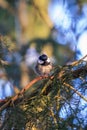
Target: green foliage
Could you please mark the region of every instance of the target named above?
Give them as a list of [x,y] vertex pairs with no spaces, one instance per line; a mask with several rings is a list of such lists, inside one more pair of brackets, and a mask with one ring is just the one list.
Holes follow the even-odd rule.
[[10,108],[4,112],[3,113],[4,116],[2,120],[4,119],[4,125],[3,123],[1,127],[0,128],[1,129],[5,129],[12,130],[10,129],[14,128],[18,130],[22,130],[20,129],[24,128],[26,121],[26,115],[25,117],[26,113],[24,113],[24,111],[16,106],[17,107],[11,108]]
[[[15,128],[13,129],[23,130],[21,129],[30,130],[34,130],[32,129],[39,130],[67,130],[71,129],[72,130],[76,129],[76,130],[80,129],[85,130],[83,129],[84,123],[83,118],[78,116],[82,110],[80,104],[82,99],[79,97],[82,95],[84,95],[86,90],[86,88],[84,85],[82,88],[82,79],[83,77],[86,81],[86,75],[81,70],[85,67],[84,61],[80,63],[75,65],[60,67],[56,67],[56,68],[53,72],[52,76],[55,76],[52,78],[44,79],[43,82],[40,82],[39,86],[37,85],[35,90],[31,91],[33,92],[31,93],[26,92],[23,96],[21,100],[19,99],[14,105],[14,102],[12,103],[13,105],[8,108],[6,108],[6,117],[4,122],[5,122],[7,118],[8,120],[3,127],[3,128],[10,129],[13,127]],[[75,85],[73,81],[77,82],[76,81],[78,78],[78,86]],[[81,95],[75,91],[75,89],[77,90],[81,89],[80,90]],[[81,71],[79,74],[76,72],[78,72]],[[84,100],[85,100],[83,97],[82,97]],[[63,114],[63,115],[60,114],[64,113]],[[71,88],[73,87],[74,89]],[[73,72],[74,70],[74,74]],[[77,75],[77,79],[76,77]],[[83,90],[84,88],[84,92]],[[68,105],[68,109],[67,107]]]

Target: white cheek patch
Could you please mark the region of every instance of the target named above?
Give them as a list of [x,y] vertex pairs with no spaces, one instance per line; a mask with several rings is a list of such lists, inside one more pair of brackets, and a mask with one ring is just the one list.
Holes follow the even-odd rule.
[[48,57],[47,62],[50,63],[50,59]]
[[43,61],[39,59],[38,58],[38,63],[41,64],[45,63],[43,62],[45,61]]

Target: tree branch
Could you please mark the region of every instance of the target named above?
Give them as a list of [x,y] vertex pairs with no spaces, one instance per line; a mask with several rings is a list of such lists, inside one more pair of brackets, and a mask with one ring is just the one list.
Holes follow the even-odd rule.
[[64,82],[63,84],[67,87],[71,89],[72,90],[84,100],[87,102],[87,98],[83,96],[80,92],[77,91],[79,90],[77,90],[70,85]]
[[11,98],[6,100],[2,100],[0,101],[3,105],[0,107],[0,111],[4,110],[4,109],[10,105],[14,105],[12,104],[15,103],[15,101],[17,101],[24,93],[25,92],[31,87],[32,87],[32,85],[39,81],[43,79],[47,78],[49,77],[43,76],[44,77],[40,76],[38,77],[37,77],[33,80],[27,85],[17,94]]
[[[4,104],[0,107],[0,111],[1,111],[7,107],[7,106],[11,105],[17,101],[19,99],[23,98],[23,94],[31,87],[37,82],[43,79],[48,78],[49,78],[49,76],[45,77],[47,76],[41,76],[37,77],[33,80],[20,91],[19,93],[7,100],[7,99],[2,101],[1,99],[0,103]],[[69,79],[70,74],[72,78],[69,80],[72,80],[74,78],[79,78],[83,72],[87,72],[87,65],[81,67],[76,70],[70,71],[72,70],[68,71],[68,75],[65,68],[65,70],[63,69],[60,70],[60,72],[57,72],[58,74],[57,80],[62,80],[60,81],[64,80],[64,79],[66,76],[66,74]],[[87,102],[87,98],[85,97],[72,86],[67,83],[66,82],[65,80],[63,84],[64,85],[72,90],[77,94],[84,100]],[[41,93],[46,90],[50,83],[53,83],[49,81],[47,85],[46,84],[45,88],[42,89]],[[53,75],[50,77],[51,81],[54,77],[55,79],[55,72],[54,75]],[[66,67],[68,67],[67,65]],[[57,77],[57,74],[56,75]]]

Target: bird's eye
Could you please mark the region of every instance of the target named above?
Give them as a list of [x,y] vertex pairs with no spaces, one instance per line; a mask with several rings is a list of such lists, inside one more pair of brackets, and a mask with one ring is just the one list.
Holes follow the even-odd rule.
[[39,59],[38,58],[38,63],[41,64],[45,63],[43,62],[45,61],[43,61]]

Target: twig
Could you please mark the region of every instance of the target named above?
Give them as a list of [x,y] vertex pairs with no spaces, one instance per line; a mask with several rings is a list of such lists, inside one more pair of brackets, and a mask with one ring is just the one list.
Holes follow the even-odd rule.
[[50,113],[53,118],[55,124],[58,129],[58,125],[56,117],[51,107],[50,112]]
[[14,101],[20,96],[18,95],[23,95],[25,91],[27,91],[31,86],[32,88],[33,83],[34,84],[42,79],[47,78],[43,76],[44,77],[40,76],[38,77],[33,80],[20,91],[17,95],[12,98],[12,101]]
[[8,100],[10,101],[6,101],[0,108],[0,111],[4,110],[8,105],[9,107],[10,102],[11,104],[11,99]]
[[32,88],[32,85],[39,81],[43,79],[47,78],[49,77],[43,76],[44,77],[40,76],[38,77],[37,77],[33,80],[27,85],[17,94],[13,97],[8,100],[9,101],[6,100],[4,104],[0,107],[0,111],[1,111],[11,104],[12,103],[13,104],[16,100],[20,98],[20,96],[24,94],[25,90],[26,92],[31,86]]
[[84,100],[87,102],[87,98],[83,96],[83,95],[70,85],[64,82],[63,84],[68,87],[72,90]]
[[75,62],[72,62],[71,65],[74,66],[78,65],[80,63],[86,58],[87,58],[87,55],[86,55],[79,60]]

